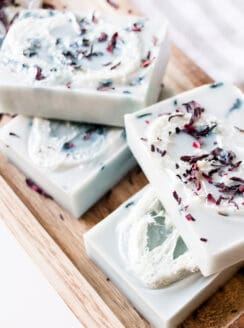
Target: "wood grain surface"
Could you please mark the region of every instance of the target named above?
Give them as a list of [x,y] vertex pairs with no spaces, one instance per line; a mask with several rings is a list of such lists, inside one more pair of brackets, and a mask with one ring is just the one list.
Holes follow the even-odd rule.
[[100,327],[124,327],[80,273],[68,258],[61,250],[32,214],[13,191],[7,184],[1,176],[0,179],[0,188],[1,192],[0,203],[0,217],[32,258],[41,268],[43,272],[47,277],[52,285],[54,285],[61,297],[65,298],[66,302],[83,325],[90,327],[95,326]]
[[[13,165],[9,163],[0,155],[0,186],[0,218],[5,222],[16,238],[39,266],[52,285],[79,319],[84,327],[116,327],[141,328],[150,326],[128,301],[92,262],[86,256],[83,240],[83,234],[114,210],[125,200],[145,185],[147,181],[142,171],[137,167],[109,192],[79,220],[75,219],[53,201],[43,197],[29,189],[25,182],[25,177]],[[184,328],[220,328],[224,327],[239,328],[244,328],[244,274],[241,270],[224,287],[220,289],[185,321],[180,327]],[[211,79],[183,54],[176,46],[172,45],[171,57],[163,83],[162,97],[181,92],[203,84],[211,82]],[[116,1],[120,8],[116,9],[105,0],[50,0],[49,3],[59,8],[67,7],[76,10],[91,8],[101,10],[111,14],[115,11],[138,14],[127,0]],[[0,124],[4,124],[9,118],[4,115]]]

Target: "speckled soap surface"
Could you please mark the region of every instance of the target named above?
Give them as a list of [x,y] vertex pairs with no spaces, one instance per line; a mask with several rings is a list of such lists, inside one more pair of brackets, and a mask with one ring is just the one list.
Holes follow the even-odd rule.
[[[215,274],[209,277],[204,277],[198,272],[191,275],[166,287],[153,289],[146,287],[142,281],[135,276],[131,270],[130,265],[121,252],[119,231],[121,226],[126,223],[141,199],[151,192],[151,187],[147,186],[129,199],[110,215],[85,234],[85,244],[88,255],[105,273],[120,290],[125,294],[136,309],[156,328],[174,328],[180,323],[196,308],[216,290],[220,286],[233,275],[238,267],[232,267],[227,269],[220,273]],[[145,216],[140,218],[145,221]],[[149,212],[153,208],[148,208]]]
[[130,148],[156,191],[159,198],[163,203],[199,266],[203,274],[207,276],[213,273],[218,272],[233,264],[244,260],[244,201],[243,197],[244,187],[243,175],[244,171],[244,110],[243,97],[240,90],[231,85],[220,83],[210,84],[182,94],[147,108],[135,114],[126,116],[126,129]]
[[124,175],[135,165],[135,161],[131,153],[128,148],[125,137],[125,131],[122,129],[88,124],[46,120],[46,119],[29,118],[22,116],[17,116],[4,126],[0,131],[0,142],[1,150],[10,161],[23,171],[28,178],[30,178],[48,194],[54,198],[57,202],[67,209],[74,215],[78,217],[90,207]]
[[160,85],[168,59],[169,49],[168,50],[167,22],[152,20],[141,17],[115,15],[107,16],[97,12],[83,13],[74,13],[66,11],[44,10],[23,10],[9,30],[3,43],[0,53],[0,110],[4,112],[17,113],[33,116],[104,124],[120,126],[124,125],[124,114],[130,113],[156,102],[160,91]]

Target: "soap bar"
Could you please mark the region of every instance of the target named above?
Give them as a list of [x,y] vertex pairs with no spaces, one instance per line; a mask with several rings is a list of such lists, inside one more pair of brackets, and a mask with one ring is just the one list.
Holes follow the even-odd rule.
[[[135,165],[135,161],[129,150],[126,142],[124,130],[117,128],[111,128],[95,125],[79,123],[74,123],[36,118],[33,119],[22,116],[17,116],[4,126],[0,131],[0,143],[1,149],[8,159],[16,165],[28,178],[26,183],[35,190],[39,188],[43,189],[43,193],[47,194],[54,198],[59,204],[71,212],[74,216],[78,217],[82,214],[90,207],[120,179],[124,175]],[[33,180],[35,184],[29,182]]]
[[[119,248],[123,258],[125,259],[125,264],[135,277],[141,281],[146,286],[152,288],[157,288],[167,286],[199,270],[193,260],[192,256],[178,232],[152,188],[148,188],[136,205],[131,209],[130,213],[118,227],[118,232]],[[128,203],[130,207],[133,203]]]
[[3,43],[0,53],[0,100],[1,110],[11,113],[18,113],[31,116],[120,126],[124,125],[124,114],[133,112],[157,101],[160,91],[160,85],[168,58],[167,24],[163,20],[159,22],[140,17],[113,15],[107,16],[97,13],[82,13],[76,14],[71,12],[39,9],[22,11],[19,17],[11,27]]
[[237,269],[237,267],[231,267],[220,273],[215,274],[210,277],[203,277],[200,272],[196,273],[176,282],[165,288],[159,288],[155,289],[147,288],[142,284],[140,280],[136,279],[128,268],[120,250],[120,225],[124,223],[133,211],[137,204],[146,193],[148,193],[151,187],[146,187],[136,194],[123,204],[115,211],[85,234],[85,244],[88,255],[104,272],[129,300],[136,309],[156,328],[171,328],[175,327],[179,324],[195,309],[205,300],[213,294],[215,290],[231,277]]
[[17,17],[20,11],[24,8],[29,8],[31,7],[32,9],[37,8],[41,6],[42,2],[41,0],[18,0],[14,1],[8,0],[4,0],[6,1],[1,1],[0,10],[0,46],[10,26],[14,21]]
[[230,84],[215,83],[181,94],[131,115],[126,115],[126,128],[129,146],[154,188],[157,194],[179,231],[185,243],[191,251],[195,261],[205,276],[218,272],[233,264],[244,260],[244,200],[243,196],[244,188],[244,106],[242,92]]

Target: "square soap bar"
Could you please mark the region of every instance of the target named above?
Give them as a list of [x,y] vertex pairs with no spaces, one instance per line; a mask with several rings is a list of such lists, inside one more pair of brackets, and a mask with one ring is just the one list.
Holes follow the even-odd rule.
[[[135,164],[135,160],[130,152],[126,142],[124,130],[117,128],[112,128],[87,124],[48,120],[36,118],[33,119],[22,116],[18,116],[13,119],[0,130],[0,143],[1,149],[8,159],[16,165],[26,176],[32,180],[48,194],[54,198],[59,204],[71,212],[74,216],[78,217],[91,207],[94,203],[126,174]],[[34,184],[32,189],[36,189]]]
[[200,273],[196,273],[189,276],[164,288],[151,289],[146,287],[132,275],[121,253],[119,240],[118,229],[129,217],[139,201],[148,192],[151,187],[146,187],[133,196],[110,215],[85,234],[85,244],[88,255],[105,273],[117,287],[121,290],[140,313],[156,328],[171,328],[175,327],[180,323],[196,308],[213,293],[221,285],[233,275],[237,268],[233,267],[209,277],[203,277]]
[[135,114],[126,116],[126,128],[129,146],[137,160],[155,189],[159,198],[165,206],[167,211],[172,218],[186,244],[191,251],[196,262],[205,276],[218,272],[233,264],[244,260],[244,200],[243,196],[244,188],[244,137],[244,106],[242,92],[230,84],[216,83],[198,88],[184,93],[145,109]]
[[133,112],[157,101],[160,91],[160,85],[167,62],[169,54],[167,32],[167,25],[165,21],[159,22],[140,17],[113,15],[107,16],[96,13],[75,13],[63,11],[47,10],[23,10],[19,17],[11,27],[3,43],[0,53],[0,110],[5,112],[65,120],[95,123],[119,126],[124,126],[124,114]]

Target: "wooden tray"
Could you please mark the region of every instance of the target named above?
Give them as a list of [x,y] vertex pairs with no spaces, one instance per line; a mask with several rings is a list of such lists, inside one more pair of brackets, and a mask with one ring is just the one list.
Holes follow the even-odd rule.
[[[131,172],[114,188],[109,192],[89,211],[80,220],[76,220],[53,201],[45,198],[34,192],[27,187],[24,176],[0,155],[0,219],[4,221],[16,238],[40,268],[50,282],[80,321],[84,327],[129,327],[151,327],[125,298],[86,256],[83,240],[83,234],[115,209],[130,196],[144,186],[148,182],[139,167]],[[181,325],[185,328],[215,328],[228,327],[237,328],[244,327],[244,276],[241,271],[197,310]],[[193,63],[173,44],[171,58],[164,81],[165,92],[176,93],[207,83],[212,82],[210,78]],[[67,7],[75,10],[92,8],[112,13],[117,10],[126,13],[137,13],[126,0],[115,0],[120,7],[116,9],[105,0],[74,0],[59,1],[52,0],[48,2],[59,8]],[[2,125],[10,118],[3,116],[0,123]]]

